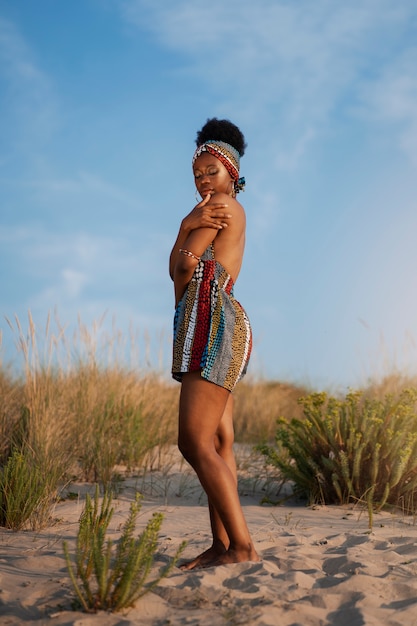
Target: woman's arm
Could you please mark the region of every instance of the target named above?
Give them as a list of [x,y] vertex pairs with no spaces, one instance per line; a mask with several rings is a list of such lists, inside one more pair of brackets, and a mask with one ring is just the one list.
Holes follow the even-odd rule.
[[[241,265],[244,247],[245,231],[245,219],[243,207],[234,199],[224,194],[216,194],[218,201],[217,205],[223,206],[227,203],[229,214],[234,219],[230,223],[228,228],[214,229],[210,227],[202,227],[191,230],[187,237],[181,240],[174,266],[174,285],[176,305],[182,297],[192,277],[201,256],[210,244],[216,240],[216,259],[220,259],[233,278],[237,277]],[[180,248],[186,251],[181,253]]]
[[185,243],[191,232],[197,229],[205,228],[219,230],[227,227],[231,215],[224,210],[229,206],[225,203],[209,203],[211,196],[207,195],[202,201],[196,205],[193,209],[182,221],[177,237],[170,255],[169,266],[170,279],[174,280],[175,266],[179,257],[179,249],[186,247]]
[[[193,275],[200,258],[206,249],[217,235],[218,231],[210,227],[208,228],[199,228],[192,231],[184,241],[183,247],[179,248],[174,268],[174,273],[173,278],[174,282],[175,300],[176,306],[183,295]],[[185,251],[182,254],[180,251],[181,249]]]

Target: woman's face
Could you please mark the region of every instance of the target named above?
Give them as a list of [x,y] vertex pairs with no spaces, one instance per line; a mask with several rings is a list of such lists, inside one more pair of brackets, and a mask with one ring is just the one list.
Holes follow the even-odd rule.
[[196,160],[193,166],[194,177],[197,190],[203,199],[209,193],[212,195],[219,192],[231,194],[233,189],[233,181],[229,173],[226,168],[220,160],[208,152],[203,152]]

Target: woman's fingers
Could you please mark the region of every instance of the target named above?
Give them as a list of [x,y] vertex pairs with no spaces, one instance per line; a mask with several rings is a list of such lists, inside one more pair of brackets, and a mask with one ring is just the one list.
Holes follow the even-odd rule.
[[224,203],[213,203],[211,204],[206,206],[206,210],[210,211],[212,217],[222,217],[229,218],[233,216],[224,209],[227,209],[228,205]]
[[215,226],[220,229],[228,227],[228,220],[233,216],[224,210],[227,206],[227,204],[218,204],[211,205],[208,207],[210,210],[209,220],[213,223],[214,221]]
[[203,221],[206,221],[208,226],[219,228],[219,229],[224,228],[228,226],[228,221],[232,216],[224,211],[210,207],[211,210],[203,217]]
[[193,220],[193,224],[192,229],[195,228],[207,227],[219,229],[226,228],[228,225],[228,220],[233,216],[225,210],[229,206],[225,203],[208,203],[211,197],[209,193],[200,203],[196,205],[191,213],[190,212],[189,218]]
[[206,205],[209,201],[211,197],[211,195],[209,192],[197,206],[199,206],[201,207]]

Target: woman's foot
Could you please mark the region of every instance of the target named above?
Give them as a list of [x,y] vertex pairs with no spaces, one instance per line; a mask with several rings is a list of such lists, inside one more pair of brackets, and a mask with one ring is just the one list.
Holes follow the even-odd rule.
[[209,567],[212,562],[219,558],[228,552],[223,544],[216,546],[214,545],[202,553],[192,560],[186,562],[179,566],[181,570],[192,570],[198,568],[204,568]]
[[208,562],[204,565],[199,566],[201,567],[212,567],[242,562],[257,562],[262,561],[252,545],[247,549],[236,549],[230,548],[226,551],[214,558],[211,562]]

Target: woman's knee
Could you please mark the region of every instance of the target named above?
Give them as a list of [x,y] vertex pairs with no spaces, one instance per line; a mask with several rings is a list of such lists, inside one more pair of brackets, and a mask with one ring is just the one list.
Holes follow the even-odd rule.
[[234,431],[233,422],[230,416],[229,419],[225,419],[226,417],[225,415],[220,423],[216,432],[215,439],[215,445],[218,452],[232,449],[234,442]]
[[183,457],[188,462],[189,462],[193,467],[198,460],[202,452],[199,443],[192,438],[188,436],[184,435],[180,433],[178,437],[178,448]]
[[232,429],[223,429],[216,432],[215,439],[215,446],[217,453],[221,454],[227,451],[232,450],[234,442],[234,433]]
[[179,433],[178,442],[178,448],[185,460],[194,468],[211,461],[210,460],[216,453],[216,447],[212,438],[206,440],[205,438],[184,436]]

